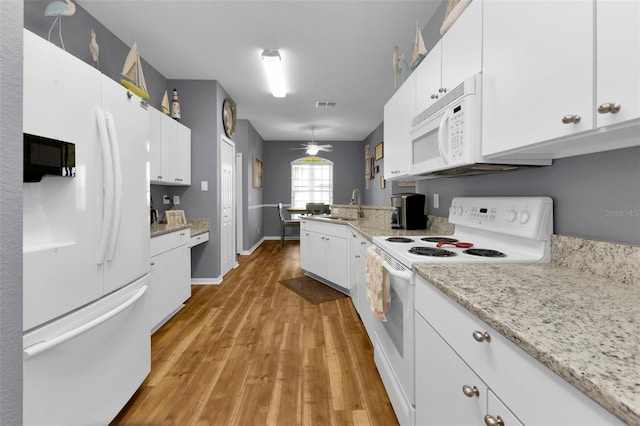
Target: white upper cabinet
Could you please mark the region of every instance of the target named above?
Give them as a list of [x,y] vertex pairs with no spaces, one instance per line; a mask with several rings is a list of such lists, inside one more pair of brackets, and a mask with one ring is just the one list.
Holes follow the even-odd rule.
[[150,156],[151,160],[150,171],[150,179],[152,184],[167,185],[191,185],[191,130],[175,120],[155,109],[150,108]]
[[[483,42],[483,155],[492,155],[511,151],[538,143],[588,130],[593,127],[594,115],[592,111],[594,82],[593,53],[593,1],[488,1],[484,3]],[[541,153],[549,159],[549,153]]]
[[622,122],[640,117],[640,1],[598,1],[596,21],[597,25],[597,80],[596,108],[598,112],[596,121],[598,127]]
[[482,71],[482,0],[474,0],[464,11],[442,38],[431,50],[415,72],[417,76],[416,87],[416,114],[420,113],[430,106],[452,89],[462,83],[464,79]]
[[442,95],[441,85],[442,63],[441,55],[442,47],[442,41],[439,41],[431,50],[415,71],[416,79],[416,98],[415,102],[416,108],[416,112],[420,113],[436,102]]
[[410,153],[411,145],[410,134],[411,120],[415,117],[416,79],[416,73],[412,73],[387,103],[384,108],[384,177],[388,180],[398,179],[409,175],[410,165]]
[[639,131],[640,123],[640,3],[636,1],[579,0],[575,1],[507,1],[485,2],[483,28],[483,155],[495,158],[506,156],[513,158],[560,158],[640,145]]

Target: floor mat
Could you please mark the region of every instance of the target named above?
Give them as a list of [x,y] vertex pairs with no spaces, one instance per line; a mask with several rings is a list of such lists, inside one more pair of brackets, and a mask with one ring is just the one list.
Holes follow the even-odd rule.
[[306,276],[289,279],[279,281],[279,283],[296,293],[308,301],[313,304],[318,304],[334,300],[348,296],[316,280]]

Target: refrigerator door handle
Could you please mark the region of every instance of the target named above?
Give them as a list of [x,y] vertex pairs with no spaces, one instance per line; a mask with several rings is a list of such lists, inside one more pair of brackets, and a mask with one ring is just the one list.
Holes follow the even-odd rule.
[[123,182],[122,163],[120,155],[118,136],[113,116],[110,112],[105,112],[108,133],[112,155],[114,180],[114,206],[112,212],[112,224],[109,242],[109,248],[107,258],[108,261],[112,261],[115,254],[115,250],[117,246],[121,220],[122,210],[123,186]]
[[63,343],[76,337],[81,334],[90,330],[114,317],[129,307],[144,295],[148,288],[148,285],[143,285],[134,295],[123,303],[106,313],[78,327],[51,339],[37,343],[28,347],[23,350],[23,359],[28,359],[38,355]]
[[103,214],[102,225],[98,247],[96,262],[100,265],[104,263],[113,217],[112,213],[113,209],[114,185],[113,178],[113,164],[105,115],[103,110],[96,106],[96,117],[100,142],[101,143],[103,163],[104,196],[103,203]]

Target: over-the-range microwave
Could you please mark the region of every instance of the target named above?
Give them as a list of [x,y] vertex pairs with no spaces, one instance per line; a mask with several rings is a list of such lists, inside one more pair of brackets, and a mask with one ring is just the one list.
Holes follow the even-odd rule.
[[410,171],[412,176],[432,177],[472,175],[490,172],[512,170],[523,165],[542,166],[551,164],[551,160],[540,160],[496,159],[486,160],[482,155],[482,74],[476,74],[467,78],[459,85],[415,117],[411,123],[411,158]]

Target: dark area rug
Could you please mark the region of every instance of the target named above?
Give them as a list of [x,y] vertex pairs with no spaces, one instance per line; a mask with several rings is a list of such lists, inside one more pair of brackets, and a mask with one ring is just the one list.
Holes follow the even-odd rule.
[[306,276],[289,279],[280,281],[278,282],[313,304],[318,304],[331,301],[348,296],[316,280]]

